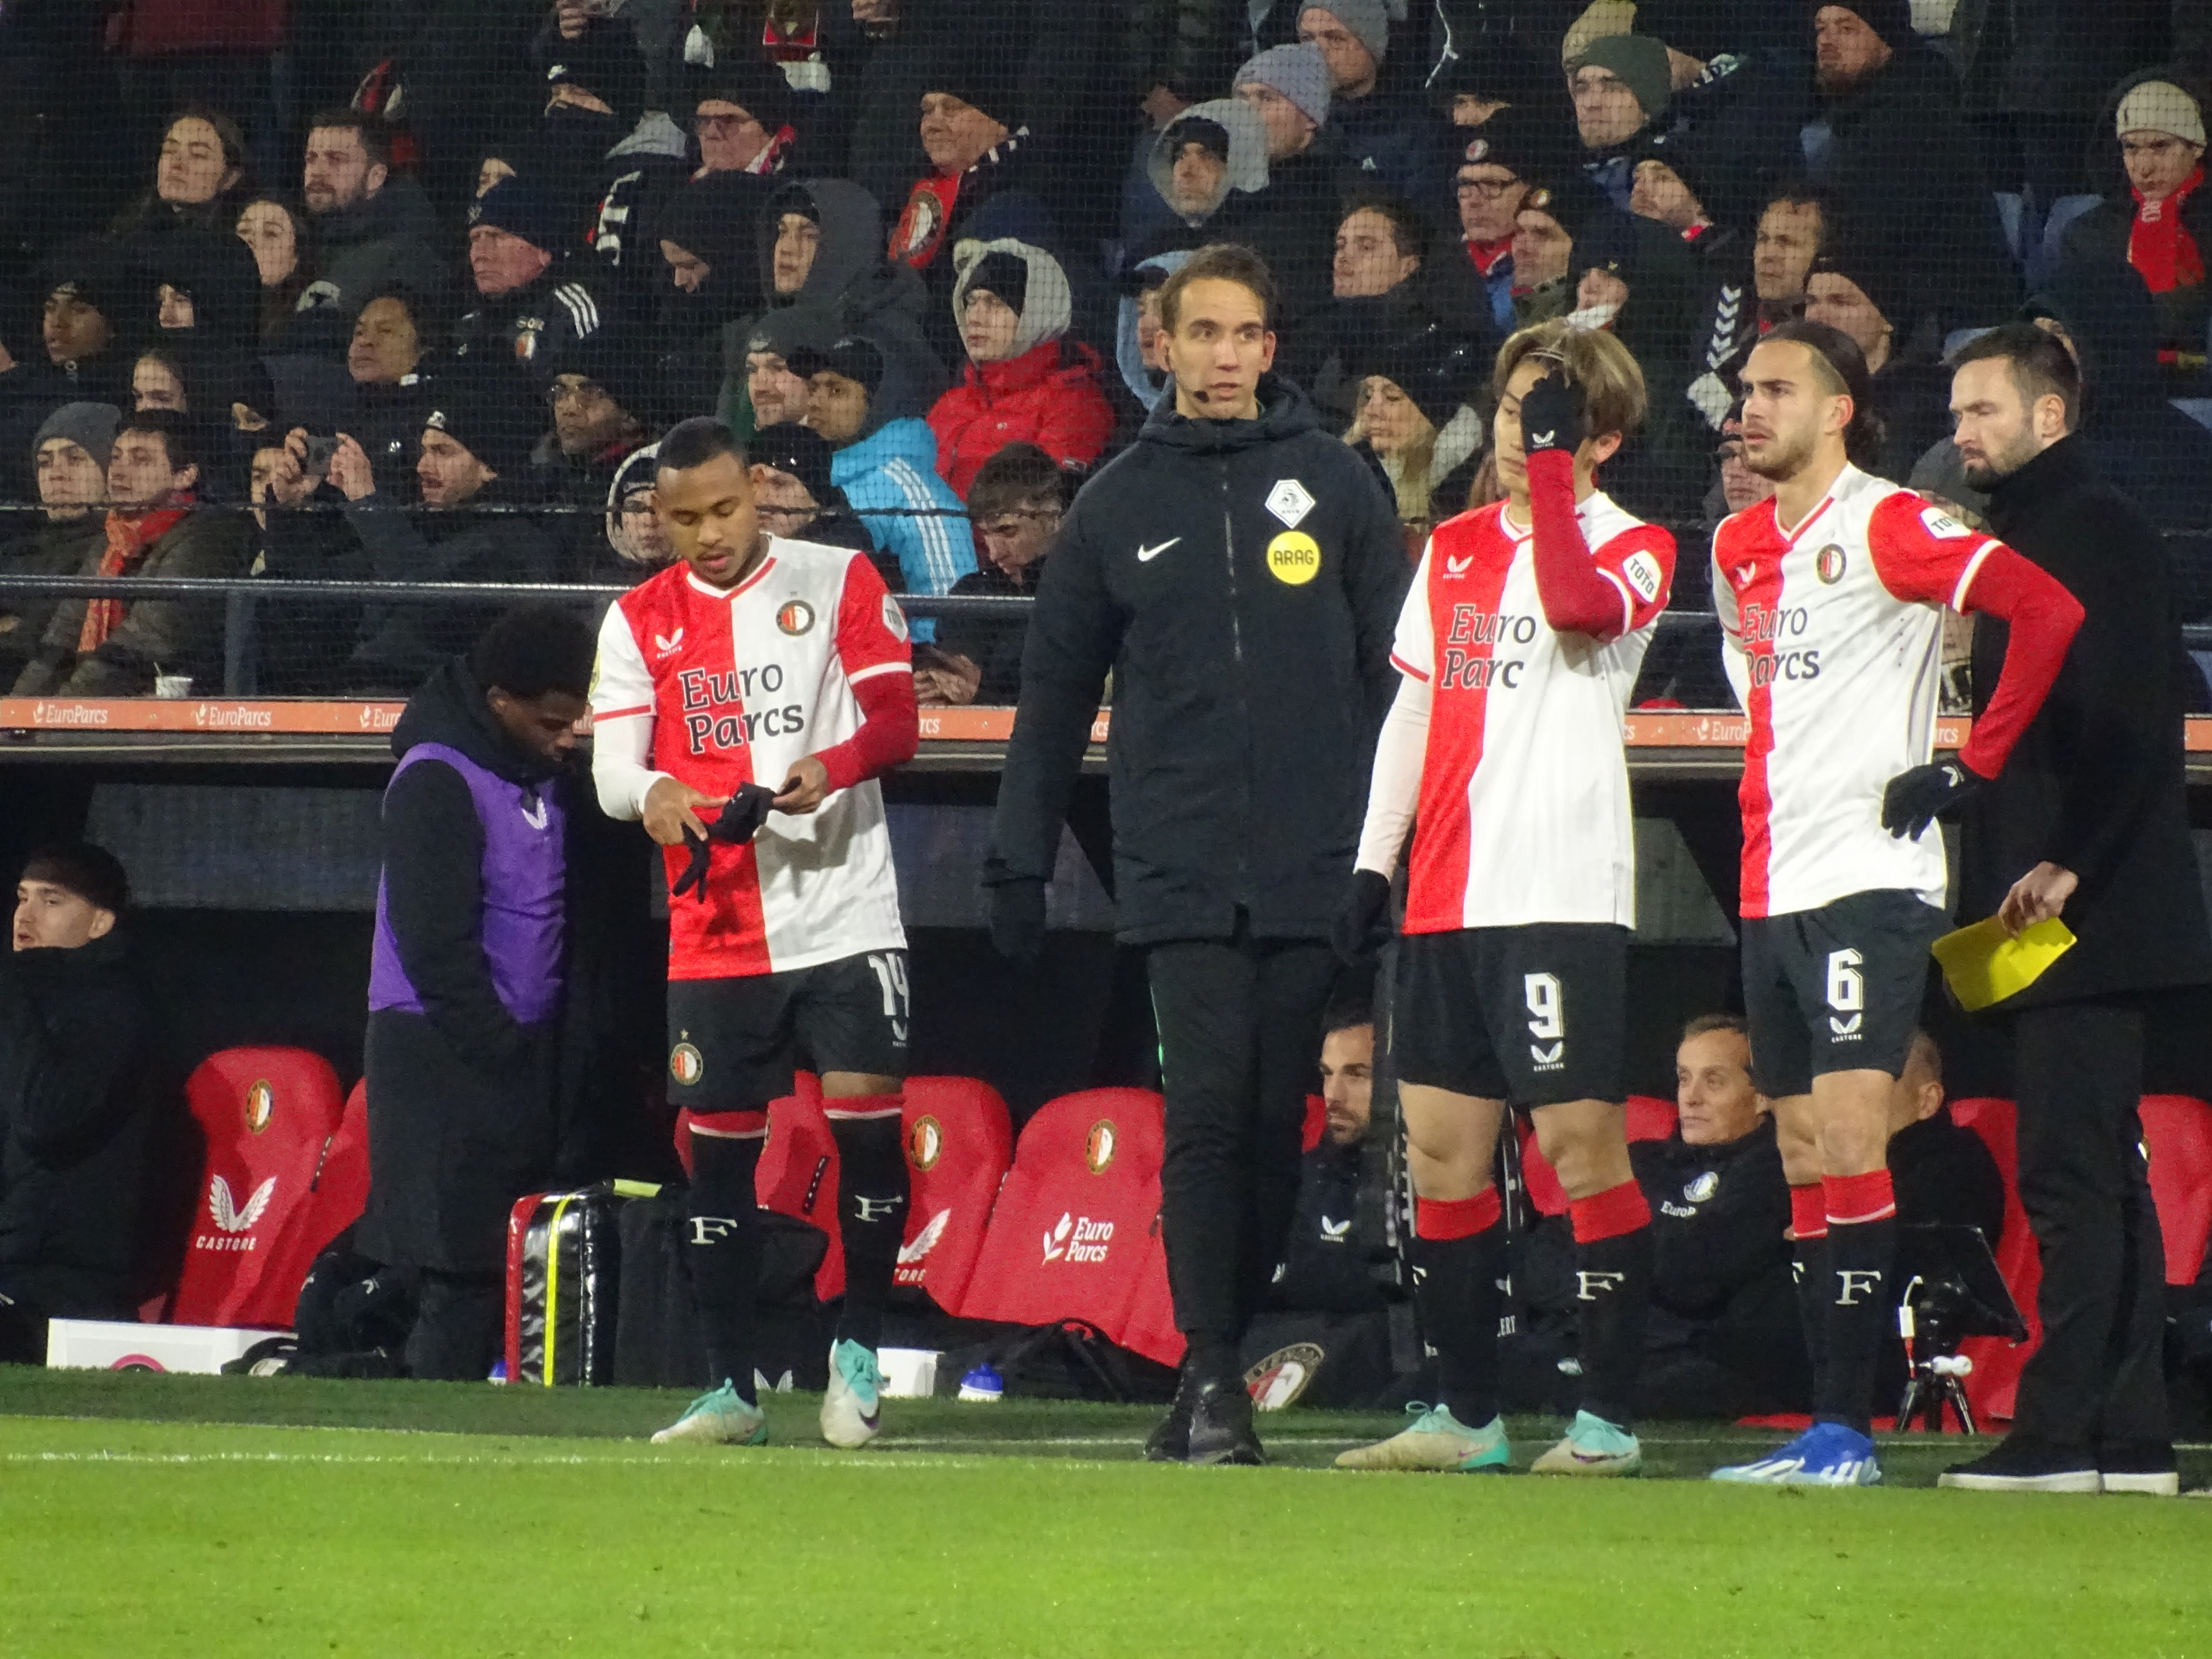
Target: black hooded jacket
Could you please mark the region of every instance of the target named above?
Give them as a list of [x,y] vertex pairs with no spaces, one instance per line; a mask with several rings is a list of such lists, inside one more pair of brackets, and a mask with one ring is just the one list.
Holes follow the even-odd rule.
[[23,951],[0,957],[0,1291],[29,1302],[48,1316],[129,1317],[145,1180],[158,1109],[149,1010],[131,972],[126,940],[114,931],[79,948]]
[[[2033,985],[2000,1005],[2006,1010],[2212,981],[2212,951],[2184,792],[2184,689],[2187,678],[2170,564],[2161,537],[2137,509],[2096,474],[2081,438],[2068,437],[2000,482],[1990,493],[1990,529],[2069,589],[2086,613],[2052,688],[1998,778],[1966,805],[1963,823],[1960,917],[1970,921],[1993,915],[2016,879],[2046,860],[2075,873],[2081,883],[2061,915],[2079,941]],[[2007,628],[1993,617],[1976,618],[1972,674],[1978,715],[2002,671]]]
[[1131,944],[1232,936],[1243,911],[1255,938],[1326,938],[1343,896],[1361,823],[1375,733],[1397,684],[1389,647],[1409,574],[1395,509],[1368,466],[1318,426],[1309,402],[1289,383],[1266,377],[1255,421],[1188,420],[1166,400],[1146,424],[1138,443],[1093,477],[1077,496],[1046,564],[1024,655],[1019,710],[1000,788],[986,882],[1050,878],[1063,817],[1109,669],[1115,693],[1109,750],[1120,938]]

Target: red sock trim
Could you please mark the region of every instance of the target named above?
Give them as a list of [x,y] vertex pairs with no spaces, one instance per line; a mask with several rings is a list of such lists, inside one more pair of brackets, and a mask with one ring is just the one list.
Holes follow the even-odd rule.
[[1825,1237],[1827,1231],[1827,1201],[1823,1184],[1790,1187],[1791,1231],[1795,1239],[1802,1241]]
[[870,1096],[825,1097],[823,1101],[824,1116],[831,1121],[866,1121],[899,1118],[903,1109],[903,1094],[902,1091]]
[[1897,1213],[1891,1174],[1886,1168],[1860,1175],[1844,1176],[1827,1176],[1823,1177],[1826,1217],[1828,1225],[1861,1224],[1893,1217]]
[[706,1113],[695,1112],[690,1115],[690,1126],[692,1133],[714,1138],[733,1139],[752,1139],[764,1136],[768,1130],[768,1115],[764,1109]]
[[1577,1244],[1591,1244],[1629,1233],[1650,1224],[1651,1212],[1638,1184],[1632,1179],[1585,1199],[1571,1200],[1570,1209],[1572,1235]]
[[1502,1218],[1502,1202],[1495,1187],[1490,1187],[1469,1198],[1457,1200],[1443,1200],[1416,1196],[1414,1222],[1416,1237],[1425,1240],[1443,1242],[1474,1237],[1489,1230]]

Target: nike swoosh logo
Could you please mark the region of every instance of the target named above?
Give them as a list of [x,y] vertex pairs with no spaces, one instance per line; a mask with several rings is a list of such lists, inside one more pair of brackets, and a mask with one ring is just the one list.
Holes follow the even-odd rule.
[[1137,550],[1136,556],[1139,562],[1148,562],[1179,543],[1182,538],[1178,537],[1150,547],[1140,546]]

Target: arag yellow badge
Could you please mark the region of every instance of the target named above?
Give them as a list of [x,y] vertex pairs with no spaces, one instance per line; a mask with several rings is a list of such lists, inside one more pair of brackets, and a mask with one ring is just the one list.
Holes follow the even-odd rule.
[[1267,549],[1267,562],[1271,574],[1287,585],[1301,586],[1313,580],[1320,569],[1322,556],[1320,549],[1312,537],[1297,530],[1287,530],[1274,537]]

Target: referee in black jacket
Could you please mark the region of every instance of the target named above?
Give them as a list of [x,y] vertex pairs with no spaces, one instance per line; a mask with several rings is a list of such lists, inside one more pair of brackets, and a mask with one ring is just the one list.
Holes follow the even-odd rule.
[[[2040,1249],[2042,1344],[2022,1374],[2013,1431],[1993,1452],[1943,1474],[1942,1485],[1977,1490],[2174,1493],[2178,1486],[2161,1370],[2165,1280],[2161,1238],[2140,1147],[2145,1003],[2152,993],[2212,981],[2212,951],[2184,797],[2184,654],[2171,568],[2160,536],[2132,503],[2100,479],[2075,428],[2081,387],[2073,357],[2055,337],[2024,323],[1984,334],[1954,359],[1956,437],[1970,483],[1990,491],[1991,531],[2065,585],[2087,612],[2056,683],[2002,777],[1967,804],[1963,827],[1961,916],[1998,915],[2010,932],[2060,915],[2079,940],[2032,986],[2002,1004],[2013,1024],[2021,1196]],[[1972,662],[1977,713],[2002,662],[2003,625],[1978,618]]]
[[1394,508],[1368,467],[1325,430],[1298,390],[1273,378],[1275,284],[1249,248],[1219,244],[1199,250],[1160,291],[1176,395],[1076,498],[1044,570],[1024,648],[1021,693],[986,864],[994,944],[1018,961],[1037,953],[1061,823],[1109,668],[1115,695],[1109,753],[1119,939],[1149,948],[1149,975],[1162,1049],[1167,1115],[1162,1217],[1176,1321],[1188,1344],[1176,1404],[1146,1447],[1156,1461],[1261,1462],[1237,1361],[1237,1342],[1279,1257],[1298,1188],[1300,1126],[1335,963],[1328,942],[1349,879],[1377,726],[1395,688],[1389,651],[1410,571]]

